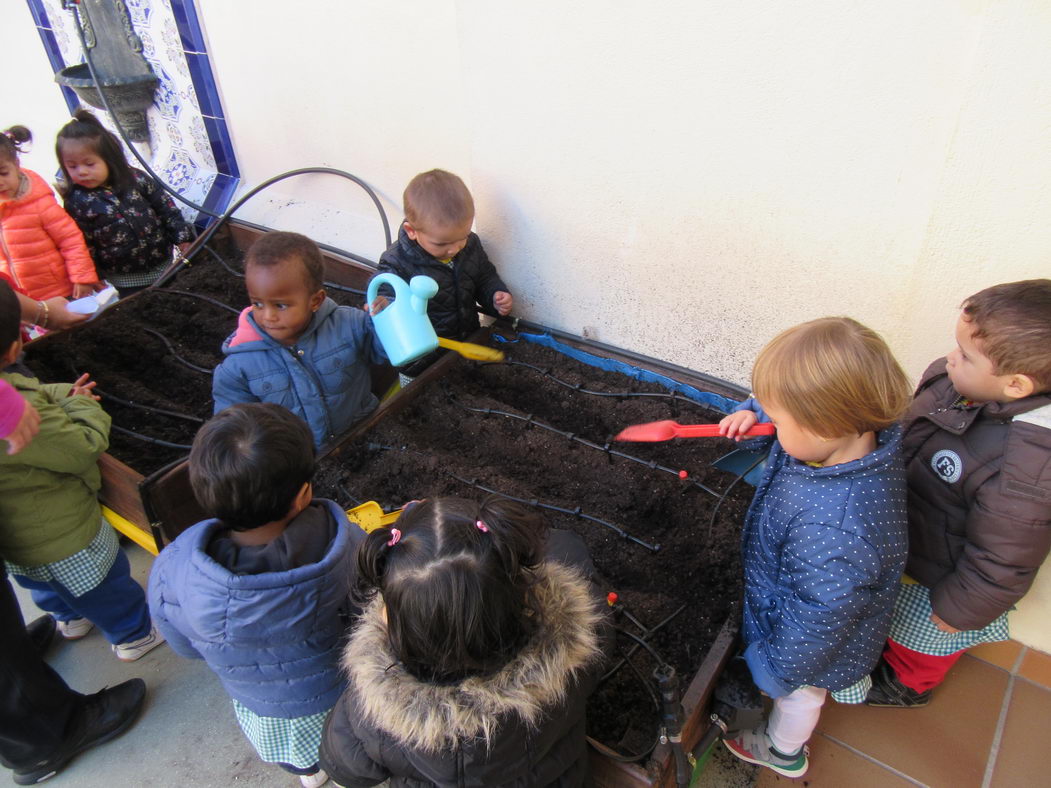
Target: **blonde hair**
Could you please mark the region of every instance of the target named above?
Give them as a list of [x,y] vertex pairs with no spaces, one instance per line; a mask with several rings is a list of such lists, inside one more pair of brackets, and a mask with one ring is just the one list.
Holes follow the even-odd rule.
[[458,176],[443,170],[435,169],[417,175],[410,182],[403,193],[403,206],[406,219],[415,229],[457,226],[473,220],[475,210],[472,196],[463,181]]
[[891,425],[903,415],[911,400],[911,389],[907,376],[880,335],[853,319],[842,317],[828,317],[807,322],[785,330],[765,346],[757,358],[752,371],[752,388],[759,401],[774,403],[812,434],[829,439],[883,429]]

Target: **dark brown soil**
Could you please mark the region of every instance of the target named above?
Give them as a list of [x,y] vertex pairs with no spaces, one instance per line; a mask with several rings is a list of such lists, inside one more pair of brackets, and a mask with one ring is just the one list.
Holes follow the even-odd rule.
[[[718,499],[694,484],[700,482],[720,493],[735,479],[710,463],[733,447],[719,439],[612,445],[641,459],[688,473],[687,479],[607,454],[509,416],[471,412],[465,408],[491,408],[524,416],[603,445],[626,425],[668,418],[702,422],[715,420],[722,415],[695,404],[648,399],[598,397],[563,387],[530,368],[513,365],[474,365],[463,362],[442,380],[433,382],[407,410],[387,418],[358,443],[323,463],[317,489],[350,505],[373,498],[389,510],[417,497],[448,495],[476,498],[484,494],[461,479],[510,496],[548,504],[603,519],[661,550],[653,552],[597,524],[568,514],[546,511],[551,526],[573,530],[584,536],[599,571],[607,578],[606,590],[617,592],[625,608],[648,628],[653,627],[685,604],[683,611],[651,639],[654,649],[677,670],[685,688],[727,618],[740,591],[739,526],[753,488],[735,485],[711,528],[708,523]],[[594,737],[624,752],[642,752],[654,743],[658,717],[652,693],[655,659],[640,649],[632,659],[642,677],[626,665],[610,678],[590,703],[590,725]],[[509,358],[551,368],[560,379],[595,390],[659,392],[664,389],[578,363],[552,350],[522,341],[504,346]],[[644,634],[622,614],[616,624],[638,635]],[[618,634],[618,650],[627,651],[634,641]]]

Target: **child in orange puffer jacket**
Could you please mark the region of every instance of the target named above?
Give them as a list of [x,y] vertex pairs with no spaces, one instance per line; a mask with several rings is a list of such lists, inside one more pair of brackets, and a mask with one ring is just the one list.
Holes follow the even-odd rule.
[[58,296],[81,298],[102,287],[80,229],[75,222],[58,204],[49,186],[37,173],[20,168],[18,156],[22,144],[32,139],[29,130],[22,126],[14,126],[0,133],[0,271],[8,274],[18,290],[33,299],[44,300]]

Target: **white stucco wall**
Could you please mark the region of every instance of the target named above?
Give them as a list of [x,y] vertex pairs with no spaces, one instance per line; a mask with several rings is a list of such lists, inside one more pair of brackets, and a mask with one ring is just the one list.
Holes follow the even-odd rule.
[[28,8],[22,0],[0,5],[0,29],[5,30],[5,51],[10,55],[11,73],[0,88],[0,130],[16,124],[27,126],[35,136],[28,152],[21,157],[21,165],[40,173],[50,183],[58,167],[54,152],[55,134],[71,118],[59,88],[54,82],[50,64]]
[[[592,328],[598,339],[744,383],[757,348],[783,327],[824,314],[848,314],[884,332],[912,375],[951,346],[956,305],[967,295],[992,283],[1051,274],[1051,7],[1043,0],[888,0],[884,3],[756,0],[728,3],[535,0],[525,4],[474,0],[319,0],[294,7],[277,0],[197,0],[246,188],[282,170],[308,165],[338,166],[364,178],[380,192],[396,228],[402,188],[414,173],[437,166],[461,173],[476,195],[478,231],[516,297],[516,314],[574,333]],[[313,236],[375,259],[384,245],[371,203],[351,184],[313,175],[278,185],[243,208],[243,218]],[[6,86],[2,117],[50,135],[66,115],[26,10],[0,11],[23,63],[24,80]],[[1013,617],[1018,638],[1050,652],[1051,571]]]

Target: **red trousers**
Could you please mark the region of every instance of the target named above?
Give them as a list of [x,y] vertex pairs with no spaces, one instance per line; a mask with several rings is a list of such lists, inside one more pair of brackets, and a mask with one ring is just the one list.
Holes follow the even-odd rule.
[[882,657],[894,670],[902,684],[917,692],[923,692],[941,683],[950,669],[965,652],[966,648],[946,656],[933,656],[909,649],[888,638]]

